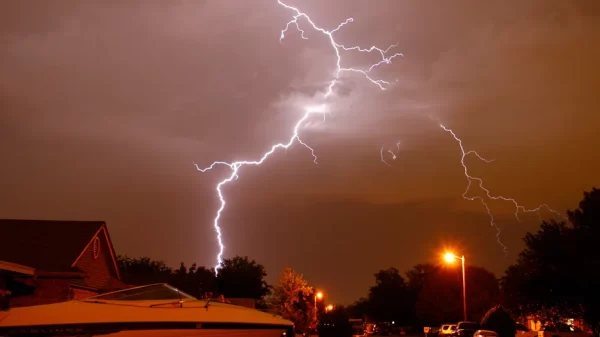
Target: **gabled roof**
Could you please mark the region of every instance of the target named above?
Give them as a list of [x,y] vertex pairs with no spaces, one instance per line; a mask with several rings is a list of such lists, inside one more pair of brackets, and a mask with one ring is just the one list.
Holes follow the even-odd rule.
[[101,221],[68,221],[0,219],[0,260],[19,264],[34,268],[41,271],[61,272],[74,271],[73,265],[95,235],[106,224]]
[[[117,261],[117,257],[114,251],[114,248],[106,224],[103,224],[101,227],[92,238],[85,247],[74,262],[73,261],[72,267],[76,267],[75,266],[85,252],[92,244],[95,238],[103,235],[106,240],[108,247],[109,247],[110,255],[117,278],[119,280],[121,279],[120,272]],[[121,284],[124,285],[124,283]]]

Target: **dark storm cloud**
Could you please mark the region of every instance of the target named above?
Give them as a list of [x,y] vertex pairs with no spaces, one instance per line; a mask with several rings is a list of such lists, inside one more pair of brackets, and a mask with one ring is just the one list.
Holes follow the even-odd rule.
[[[309,152],[300,145],[276,154],[261,168],[243,168],[239,180],[224,189],[230,202],[222,220],[228,255],[245,254],[265,263],[274,278],[284,264],[292,265],[329,292],[333,300],[347,302],[365,293],[375,270],[393,265],[405,269],[416,263],[435,259],[442,244],[456,245],[472,255],[474,262],[500,273],[521,248],[520,237],[537,226],[535,215],[518,224],[507,204],[492,203],[511,253],[505,258],[481,206],[459,199],[465,187],[458,144],[436,125],[439,120],[454,129],[468,147],[497,160],[487,166],[470,159],[471,173],[484,177],[492,192],[516,197],[529,207],[544,202],[559,210],[574,206],[583,191],[598,183],[599,161],[589,154],[597,150],[598,100],[600,47],[595,42],[600,31],[600,5],[595,1],[544,1],[512,2],[456,1],[395,1],[361,2],[297,1],[326,30],[351,16],[356,20],[335,35],[343,44],[386,47],[394,43],[405,56],[377,70],[375,75],[394,84],[385,92],[356,75],[342,77],[325,122],[317,116],[301,128],[303,139],[316,149],[320,165],[313,165]],[[327,39],[307,29],[308,41],[292,30],[281,43],[278,35],[292,14],[272,1],[133,1],[127,2],[7,1],[0,3],[0,91],[1,217],[106,220],[119,253],[213,265],[217,248],[211,220],[218,205],[213,186],[226,174],[225,169],[199,175],[192,164],[208,165],[214,160],[254,159],[274,142],[284,141],[307,105],[322,104],[322,91],[334,73],[335,57]],[[400,140],[402,146],[391,168],[378,161],[381,147],[392,148]],[[365,67],[377,58],[344,52],[344,66]]]

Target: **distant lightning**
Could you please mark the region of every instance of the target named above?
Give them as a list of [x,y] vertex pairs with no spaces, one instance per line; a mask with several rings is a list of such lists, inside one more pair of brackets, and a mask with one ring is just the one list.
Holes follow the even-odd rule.
[[[391,155],[392,160],[396,160],[397,158],[397,156],[400,150],[400,147],[401,141],[398,141],[396,144],[396,151],[395,153],[392,149],[388,149],[387,152],[388,153]],[[384,148],[382,147],[380,151],[380,153],[381,161],[385,164],[389,166],[392,166],[385,160],[384,155]]]
[[485,187],[481,178],[470,175],[465,160],[469,155],[475,156],[478,159],[486,163],[490,163],[494,160],[486,159],[473,150],[466,151],[460,138],[449,128],[442,124],[438,124],[442,129],[452,135],[460,147],[461,153],[461,164],[464,170],[464,174],[468,182],[467,186],[462,195],[463,198],[467,200],[473,201],[477,200],[484,206],[490,218],[490,225],[494,227],[497,231],[497,241],[502,246],[506,255],[508,252],[508,248],[500,241],[500,230],[496,223],[490,207],[485,198],[478,196],[468,196],[472,186],[475,183],[484,193],[488,200],[499,201],[504,201],[511,202],[515,208],[515,216],[520,222],[519,213],[536,213],[541,218],[540,210],[545,209],[565,219],[565,216],[558,212],[550,208],[545,204],[540,205],[537,207],[532,209],[528,209],[518,203],[516,199],[502,196],[495,196]]
[[[308,15],[302,12],[297,8],[286,4],[278,0],[278,4],[294,12],[292,18],[281,32],[280,41],[284,39],[290,27],[294,26],[303,39],[307,39],[305,32],[300,26],[299,20],[304,18],[314,30],[327,36],[337,58],[335,75],[325,90],[324,98],[328,98],[332,93],[342,73],[347,72],[361,75],[373,84],[377,85],[381,90],[385,90],[390,83],[384,80],[372,78],[369,73],[378,66],[391,63],[394,58],[403,55],[399,52],[387,57],[387,53],[397,45],[392,45],[385,50],[373,46],[369,48],[362,48],[357,46],[347,47],[335,41],[333,34],[347,24],[353,22],[352,17],[346,20],[330,31],[324,29],[317,26]],[[205,172],[219,166],[228,166],[232,173],[217,184],[216,191],[221,204],[214,219],[213,226],[217,233],[217,239],[219,247],[215,269],[217,273],[222,264],[224,248],[222,237],[222,232],[219,221],[226,206],[226,201],[222,191],[223,186],[239,178],[239,171],[241,167],[250,165],[259,166],[278,149],[289,149],[296,141],[311,151],[313,161],[317,164],[317,157],[313,148],[303,141],[299,135],[299,128],[314,114],[322,114],[324,119],[328,111],[327,106],[323,105],[318,107],[307,108],[304,114],[294,126],[292,134],[287,142],[275,144],[257,160],[251,161],[239,161],[229,162],[219,161],[213,162],[210,166],[202,168],[195,164],[196,168],[201,172]],[[381,60],[365,69],[347,68],[342,66],[341,51],[354,51],[370,53],[374,52],[380,54]]]
[[385,164],[389,166],[392,166],[385,160],[384,155],[384,148],[382,147],[380,151],[380,155],[381,161]]

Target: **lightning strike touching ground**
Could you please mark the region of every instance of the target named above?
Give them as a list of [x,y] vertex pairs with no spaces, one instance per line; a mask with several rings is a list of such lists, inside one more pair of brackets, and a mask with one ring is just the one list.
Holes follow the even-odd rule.
[[[280,43],[291,26],[295,26],[303,39],[307,39],[304,30],[300,28],[300,19],[304,18],[311,28],[327,36],[337,57],[335,75],[325,90],[324,98],[328,98],[333,92],[334,88],[342,73],[347,72],[361,75],[384,91],[390,83],[384,80],[372,78],[368,73],[380,65],[390,64],[395,57],[402,56],[400,52],[387,57],[386,54],[397,45],[392,45],[385,50],[373,46],[365,49],[357,46],[347,47],[335,41],[334,33],[347,24],[354,22],[351,17],[330,31],[323,29],[316,25],[308,15],[302,12],[297,8],[286,4],[278,0],[278,4],[292,11],[294,15],[281,32]],[[287,142],[275,144],[257,160],[251,161],[236,161],[232,162],[216,161],[206,168],[202,168],[194,164],[199,172],[205,172],[219,166],[227,166],[231,171],[229,176],[217,184],[216,191],[220,202],[220,206],[214,219],[213,225],[217,233],[219,248],[215,270],[216,274],[223,263],[224,244],[222,238],[222,232],[219,221],[226,206],[226,201],[221,187],[239,178],[239,170],[244,166],[259,166],[278,149],[287,149],[296,142],[310,150],[313,157],[313,161],[317,164],[317,157],[313,148],[303,141],[299,135],[299,128],[314,114],[320,114],[324,118],[328,111],[327,106],[323,105],[318,107],[307,108],[303,116],[297,121]],[[381,60],[366,69],[347,68],[342,66],[341,50],[346,51],[354,51],[370,53],[375,52],[380,54]]]
[[543,204],[533,209],[528,209],[518,203],[515,199],[502,196],[493,196],[489,190],[483,186],[483,181],[481,178],[470,175],[465,160],[469,155],[473,155],[478,159],[486,163],[490,163],[494,160],[489,160],[481,156],[474,150],[466,151],[464,147],[461,139],[457,137],[453,131],[442,124],[438,124],[442,129],[452,135],[452,136],[457,142],[461,151],[461,164],[464,170],[464,174],[468,182],[467,186],[462,195],[464,199],[472,201],[477,200],[485,207],[490,219],[490,225],[494,227],[497,231],[497,235],[496,235],[498,242],[503,248],[506,255],[508,252],[508,248],[500,241],[500,230],[495,221],[495,219],[489,206],[485,199],[480,196],[468,196],[474,181],[484,193],[488,200],[499,201],[504,201],[511,202],[515,208],[515,216],[520,222],[519,213],[537,213],[541,220],[541,210],[545,209],[557,215],[562,218],[565,218],[565,216]]

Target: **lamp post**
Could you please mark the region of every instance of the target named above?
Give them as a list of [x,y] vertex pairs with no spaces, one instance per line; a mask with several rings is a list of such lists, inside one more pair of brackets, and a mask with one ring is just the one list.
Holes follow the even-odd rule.
[[463,315],[464,321],[467,321],[467,313],[466,294],[466,290],[465,269],[465,259],[464,255],[460,257],[459,257],[452,253],[448,252],[444,256],[445,261],[448,263],[452,263],[455,259],[459,259],[461,260],[462,268],[462,279],[463,301]]
[[317,322],[317,301],[318,299],[322,299],[323,295],[323,293],[322,292],[318,292],[315,294],[314,301],[314,317],[315,325]]

